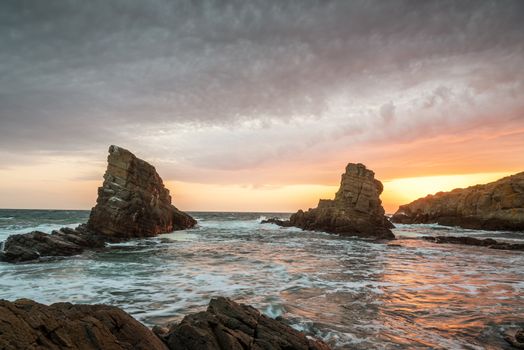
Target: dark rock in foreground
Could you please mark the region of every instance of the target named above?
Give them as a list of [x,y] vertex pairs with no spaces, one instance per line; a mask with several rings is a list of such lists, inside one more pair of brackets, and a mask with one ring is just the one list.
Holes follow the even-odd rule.
[[236,303],[226,298],[218,298],[211,300],[207,311],[186,316],[181,323],[172,327],[167,332],[159,334],[166,342],[170,349],[185,350],[201,349],[206,350],[237,350],[250,349],[255,350],[261,349],[269,350],[290,349],[316,350],[329,349],[327,344],[309,337],[280,321],[269,318],[263,315],[256,309],[250,306]]
[[3,249],[0,253],[0,260],[11,262],[27,261],[49,256],[68,256],[80,254],[83,250],[103,247],[105,242],[116,242],[131,238],[147,237],[182,229],[191,228],[197,223],[192,217],[180,211],[171,204],[171,198],[160,177],[153,166],[142,160],[137,158],[130,152],[116,146],[109,146],[108,166],[105,174],[103,186],[98,189],[98,197],[96,206],[92,210],[87,225],[81,225],[74,229],[64,228],[54,232],[50,235],[36,231],[26,234],[12,235],[5,241]]
[[520,328],[522,329],[515,330],[511,330],[505,333],[503,338],[515,348],[518,349],[524,349],[524,328]]
[[119,308],[105,305],[75,305],[68,303],[59,303],[46,306],[27,299],[21,299],[14,302],[0,300],[0,349],[96,349],[113,350],[130,349],[217,350],[243,350],[248,349],[285,350],[326,350],[330,348],[324,343],[306,336],[281,322],[262,315],[252,307],[236,303],[226,298],[218,298],[211,301],[207,311],[186,316],[180,324],[172,326],[170,330],[155,327],[156,334]]
[[317,207],[305,212],[301,210],[291,216],[289,221],[271,222],[283,226],[295,226],[306,230],[321,231],[343,235],[382,239],[395,239],[390,229],[394,227],[389,221],[386,216],[379,197],[383,190],[383,184],[374,178],[374,172],[368,169],[362,164],[349,163],[346,168],[346,172],[342,176],[340,187],[333,200],[321,199]]
[[21,299],[14,302],[0,300],[0,349],[93,349],[116,350],[124,349],[129,350],[135,349],[152,350],[166,350],[167,346],[150,330],[119,308],[105,305],[75,305],[68,303],[59,303],[46,306],[27,299]]
[[424,236],[423,239],[429,241],[437,243],[458,244],[466,245],[487,247],[487,248],[503,250],[515,250],[524,251],[524,244],[500,242],[490,238],[483,239],[479,239],[471,237],[444,236]]
[[400,206],[399,210],[392,217],[392,222],[407,224],[434,223],[449,226],[457,226],[470,229],[495,230],[509,230],[524,231],[524,172],[512,176],[506,177],[494,182],[483,185],[478,185],[462,189],[456,189],[450,192],[441,192],[418,199],[408,204]]

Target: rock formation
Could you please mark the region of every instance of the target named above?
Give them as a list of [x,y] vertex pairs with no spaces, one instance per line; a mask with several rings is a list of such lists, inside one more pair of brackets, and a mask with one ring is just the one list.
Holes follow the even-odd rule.
[[524,349],[524,328],[519,328],[521,329],[511,329],[505,332],[504,337],[504,339],[514,347],[514,348],[519,349]]
[[183,350],[242,350],[246,349],[289,350],[326,350],[330,348],[324,343],[307,336],[293,329],[280,321],[268,318],[250,306],[242,305],[225,298],[218,298],[211,301],[207,311],[186,316],[181,323],[166,329],[155,327],[153,332],[119,308],[105,305],[75,305],[68,303],[59,303],[46,306],[27,299],[21,299],[14,302],[0,300],[0,349],[99,349],[118,350],[122,349]]
[[87,225],[80,225],[76,229],[64,228],[54,231],[50,235],[36,231],[25,234],[12,235],[5,241],[3,250],[0,254],[0,260],[11,262],[17,262],[37,259],[48,256],[67,256],[79,254],[85,249],[103,247],[105,242],[114,242],[132,238],[147,237],[176,230],[190,228],[197,223],[191,216],[180,211],[171,204],[171,198],[160,177],[153,166],[142,160],[137,158],[130,152],[116,146],[109,146],[108,166],[104,178],[103,186],[98,189],[98,197],[96,206],[92,210]]
[[340,187],[333,200],[320,199],[318,207],[305,212],[301,210],[291,216],[289,222],[273,222],[282,226],[295,226],[307,230],[322,231],[350,236],[357,236],[382,239],[395,239],[390,229],[394,227],[386,217],[379,197],[383,190],[383,184],[374,178],[374,172],[368,169],[362,164],[349,163],[346,168],[346,172],[342,176]]
[[211,299],[207,311],[194,314],[185,317],[180,324],[173,326],[165,332],[159,332],[159,336],[165,340],[170,349],[185,350],[201,349],[206,350],[241,350],[245,349],[262,350],[294,349],[299,350],[325,350],[329,349],[328,345],[320,341],[307,337],[302,333],[295,330],[283,322],[266,317],[253,307],[237,303],[225,298]]
[[146,237],[194,226],[196,222],[192,217],[180,211],[172,205],[169,190],[165,188],[162,180],[153,166],[138,158],[130,152],[117,146],[110,146],[107,169],[104,178],[103,186],[98,189],[98,197],[96,206],[92,209],[87,226],[89,230],[103,235],[127,238],[134,237]]
[[0,349],[109,349],[113,350],[124,349],[128,350],[139,349],[166,350],[167,346],[150,330],[119,308],[103,305],[75,305],[68,303],[59,303],[46,306],[27,299],[20,299],[14,302],[0,300]]
[[448,226],[458,226],[470,229],[497,230],[524,230],[524,171],[515,175],[503,178],[497,181],[483,185],[478,185],[462,189],[456,189],[450,192],[441,192],[418,199],[408,204],[400,206],[399,210],[392,217],[393,222],[406,224],[435,223]]
[[451,244],[457,244],[466,245],[487,247],[487,248],[503,250],[515,250],[524,251],[524,244],[518,243],[499,242],[499,241],[490,238],[482,239],[471,237],[444,236],[423,236],[422,239],[440,244],[444,243]]

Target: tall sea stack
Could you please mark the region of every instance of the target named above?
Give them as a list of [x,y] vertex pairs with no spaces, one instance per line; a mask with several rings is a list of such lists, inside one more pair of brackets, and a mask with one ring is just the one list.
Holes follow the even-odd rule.
[[341,185],[333,200],[320,199],[318,207],[305,212],[301,210],[291,216],[287,225],[294,226],[307,230],[324,231],[349,236],[356,236],[383,239],[395,239],[391,230],[393,226],[386,217],[379,197],[383,190],[382,182],[374,178],[374,172],[368,169],[362,164],[349,163],[344,174],[342,174]]
[[168,189],[166,189],[161,178],[152,165],[138,158],[127,150],[113,145],[109,147],[108,165],[104,177],[103,185],[98,190],[98,197],[96,206],[92,209],[87,226],[89,230],[108,236],[121,237],[125,238],[154,236],[158,234],[180,229],[190,228],[196,224],[195,220],[187,214],[180,211],[171,204],[171,197]]
[[11,262],[27,261],[52,256],[69,256],[79,254],[89,248],[102,248],[106,242],[120,241],[131,238],[148,237],[177,230],[191,228],[197,223],[191,216],[180,211],[171,204],[171,198],[160,177],[153,166],[134,156],[131,152],[116,146],[109,146],[108,166],[104,178],[103,186],[98,189],[97,204],[92,210],[87,224],[83,224],[74,229],[64,228],[54,231],[50,234],[37,231],[9,236],[4,245],[4,250],[0,252],[0,260]]

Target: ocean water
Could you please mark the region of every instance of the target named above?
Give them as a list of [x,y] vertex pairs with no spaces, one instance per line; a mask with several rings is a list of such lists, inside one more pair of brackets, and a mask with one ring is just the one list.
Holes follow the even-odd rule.
[[[272,317],[283,316],[294,328],[310,332],[326,341],[336,349],[510,349],[500,334],[508,328],[524,325],[524,253],[455,245],[438,245],[418,239],[420,235],[471,235],[524,242],[524,233],[474,231],[428,225],[400,225],[393,231],[398,239],[386,244],[258,223],[265,217],[278,216],[285,218],[285,214],[237,213],[192,213],[199,223],[195,229],[170,233],[154,238],[109,245],[104,250],[87,252],[78,256],[41,263],[12,264],[0,263],[0,299],[30,298],[43,303],[66,301],[77,303],[104,303],[119,306],[149,326],[179,321],[186,314],[203,310],[213,296],[223,295],[254,306]],[[87,221],[89,211],[43,211],[0,210],[0,241],[14,233],[28,232],[35,229],[47,232],[63,226],[74,226]]]

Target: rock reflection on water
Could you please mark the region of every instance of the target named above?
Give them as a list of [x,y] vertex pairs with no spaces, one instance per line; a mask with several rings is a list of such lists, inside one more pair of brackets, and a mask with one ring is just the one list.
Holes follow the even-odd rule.
[[485,248],[439,245],[409,237],[430,233],[432,227],[402,226],[394,232],[400,236],[410,236],[385,245],[286,228],[258,224],[259,214],[197,213],[201,225],[195,230],[168,234],[158,238],[114,245],[102,252],[92,252],[79,257],[39,264],[0,265],[0,298],[12,299],[26,297],[47,303],[61,301],[88,303],[106,303],[122,307],[140,320],[150,325],[178,321],[187,313],[203,310],[213,295],[224,295],[254,305],[272,317],[283,316],[296,328],[309,331],[323,338],[336,348],[359,349],[510,349],[499,334],[505,329],[522,323],[524,318],[524,258],[522,253],[491,250]]

